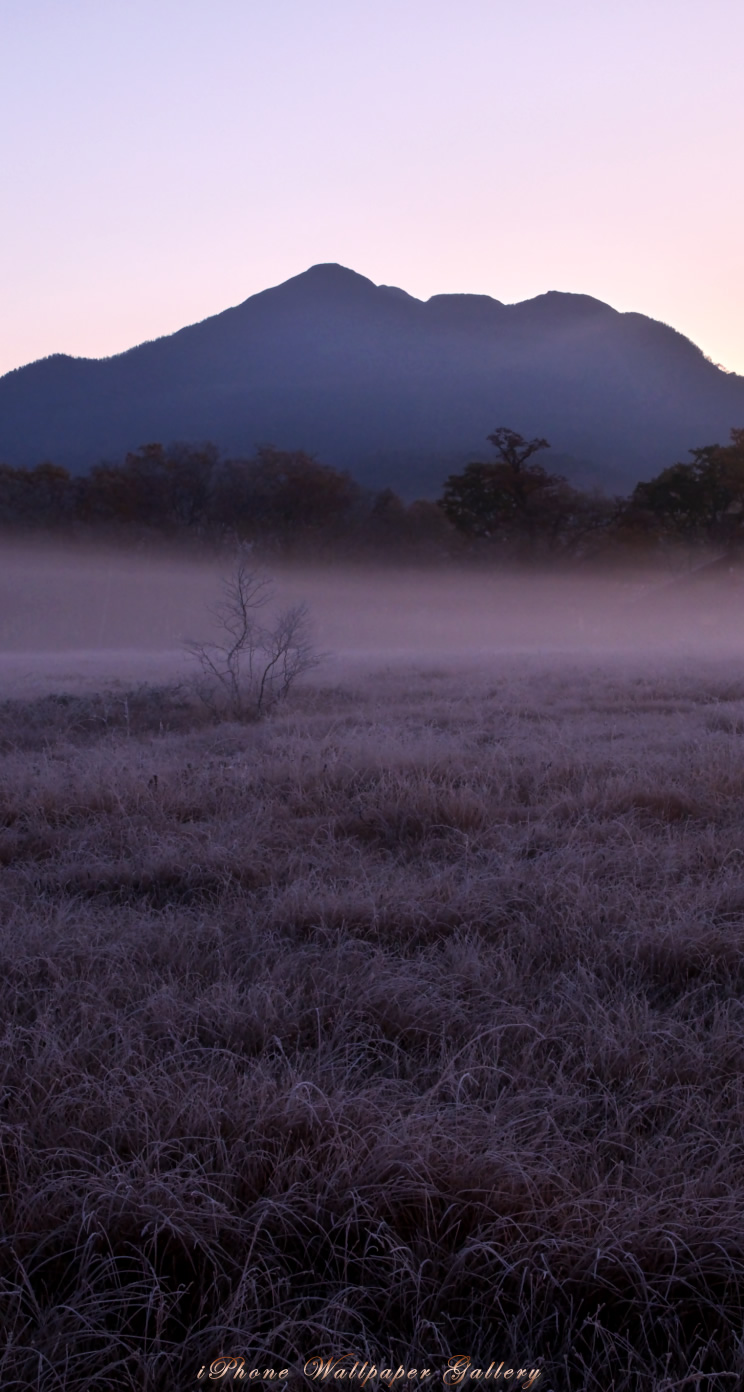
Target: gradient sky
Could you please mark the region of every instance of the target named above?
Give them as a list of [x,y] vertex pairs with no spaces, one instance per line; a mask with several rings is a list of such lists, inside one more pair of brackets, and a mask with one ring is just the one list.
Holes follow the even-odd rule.
[[479,291],[511,303],[553,289],[590,293],[622,310],[635,309],[676,326],[725,367],[744,373],[744,118],[741,82],[744,16],[739,0],[327,0],[0,0],[0,119],[2,162],[0,237],[0,372],[56,351],[93,356],[107,355],[203,318],[322,261],[335,261],[423,298],[438,292]]

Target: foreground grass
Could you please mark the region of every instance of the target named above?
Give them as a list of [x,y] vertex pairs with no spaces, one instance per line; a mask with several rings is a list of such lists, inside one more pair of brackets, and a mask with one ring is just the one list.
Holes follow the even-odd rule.
[[309,689],[264,725],[208,727],[176,692],[4,706],[0,734],[0,955],[2,962],[0,1098],[0,1296],[8,1338],[0,1365],[3,1389],[176,1389],[200,1386],[195,1373],[224,1349],[292,1371],[317,1351],[441,1367],[454,1352],[544,1369],[539,1386],[568,1390],[735,1387],[744,1370],[744,677],[712,665],[694,675],[524,663],[488,673],[389,673],[353,689]]

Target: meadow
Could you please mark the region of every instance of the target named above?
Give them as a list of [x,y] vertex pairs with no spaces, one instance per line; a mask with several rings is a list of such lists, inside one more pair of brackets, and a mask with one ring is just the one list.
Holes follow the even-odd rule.
[[245,1367],[289,1367],[287,1387],[312,1386],[300,1371],[310,1356],[346,1353],[383,1367],[443,1369],[452,1355],[469,1355],[472,1367],[541,1370],[533,1385],[559,1392],[735,1388],[744,1374],[744,661],[730,651],[527,650],[454,657],[329,662],[262,722],[214,722],[184,680],[55,686],[6,697],[0,709],[0,1157],[0,1292],[7,1339],[0,1361],[2,1387],[49,1392],[187,1389],[220,1353],[245,1357]]

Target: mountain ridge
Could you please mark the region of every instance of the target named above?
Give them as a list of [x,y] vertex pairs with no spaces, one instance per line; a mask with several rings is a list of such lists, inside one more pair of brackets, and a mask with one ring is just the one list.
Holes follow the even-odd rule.
[[392,486],[404,495],[435,491],[457,462],[487,451],[483,439],[497,424],[548,437],[556,453],[607,489],[624,488],[682,457],[689,448],[727,438],[730,428],[744,421],[744,378],[721,371],[680,331],[636,312],[621,312],[591,296],[554,290],[511,305],[479,294],[438,294],[422,301],[395,286],[382,286],[338,263],[322,263],[191,325],[101,359],[54,354],[10,371],[0,379],[0,460],[11,465],[32,465],[47,457],[79,473],[104,458],[117,458],[148,440],[212,440],[227,453],[249,453],[267,440],[284,449],[303,449],[375,486]]

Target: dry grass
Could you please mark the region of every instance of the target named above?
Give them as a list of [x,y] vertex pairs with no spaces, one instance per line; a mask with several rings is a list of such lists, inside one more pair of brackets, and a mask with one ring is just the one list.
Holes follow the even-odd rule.
[[179,1389],[197,1385],[196,1370],[223,1349],[293,1367],[315,1352],[343,1351],[436,1367],[463,1349],[482,1360],[512,1352],[556,1391],[734,1387],[744,1368],[744,679],[720,664],[691,673],[524,661],[489,673],[392,672],[351,689],[308,688],[267,723],[211,727],[178,691],[5,705],[0,763],[0,881],[3,1045],[0,1078],[0,1292],[9,1339],[0,1363],[4,1389]]

